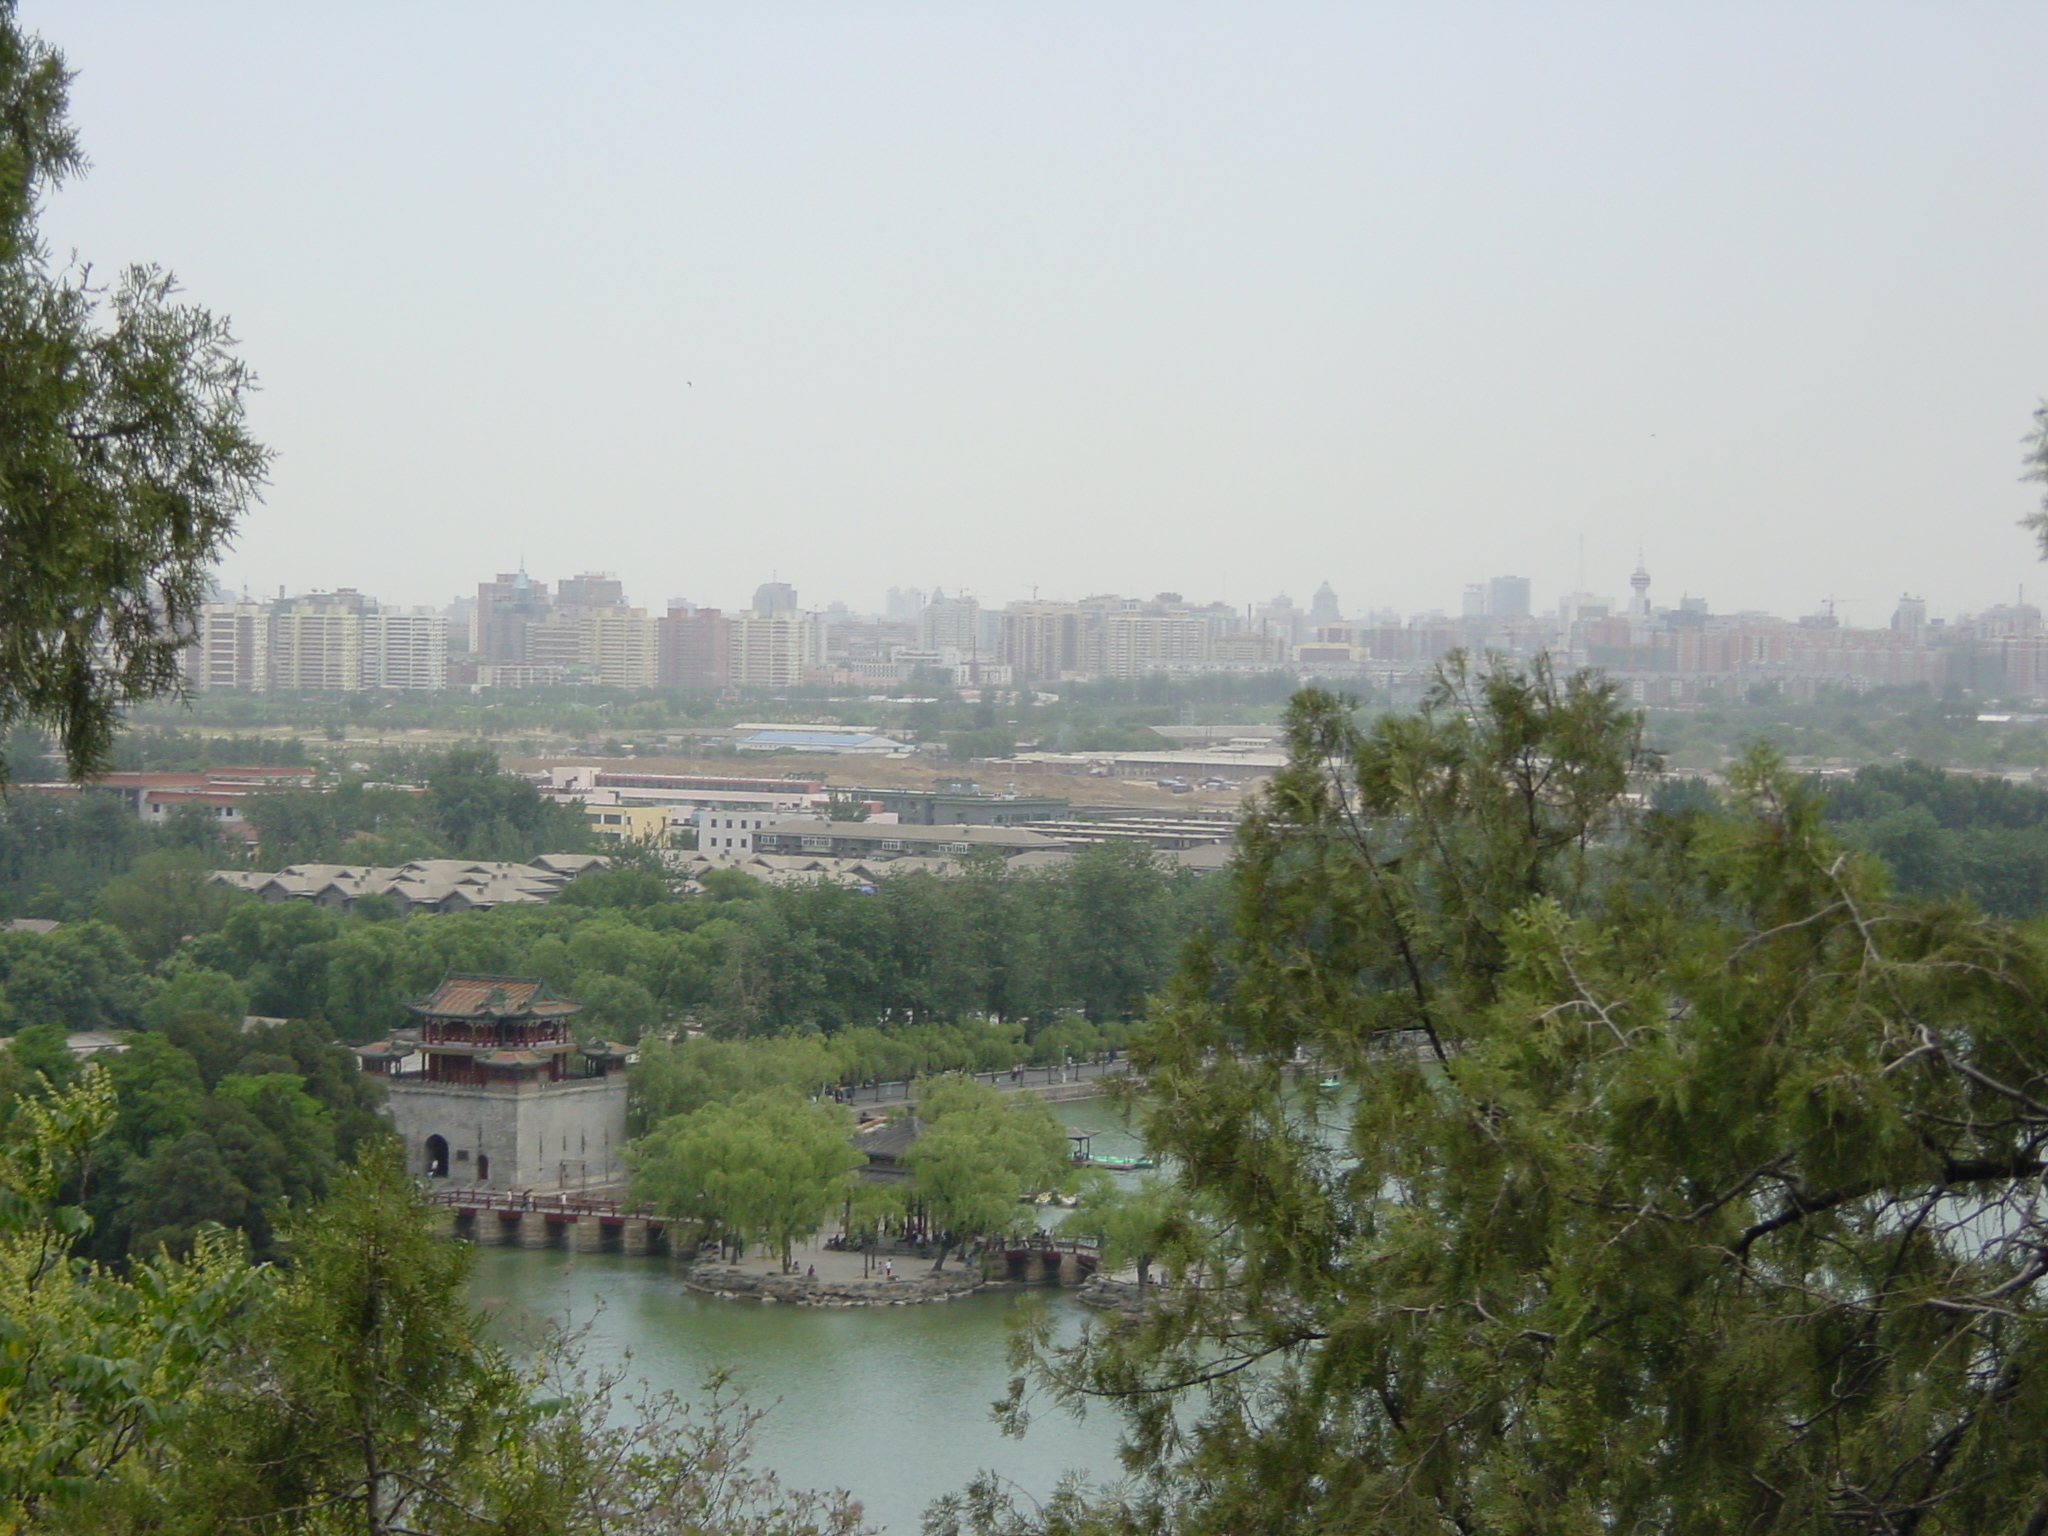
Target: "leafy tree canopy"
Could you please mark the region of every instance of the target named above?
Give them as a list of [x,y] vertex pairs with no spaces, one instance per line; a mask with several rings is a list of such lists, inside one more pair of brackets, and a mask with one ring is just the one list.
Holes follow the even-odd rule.
[[702,1232],[739,1242],[760,1241],[778,1252],[785,1270],[792,1268],[794,1243],[815,1233],[849,1194],[849,1177],[863,1160],[848,1142],[849,1116],[836,1105],[809,1103],[789,1092],[770,1091],[754,1093],[665,1121],[629,1150],[635,1196],[653,1201],[664,1213],[696,1222]]
[[0,1131],[0,1524],[11,1531],[139,1475],[143,1455],[202,1400],[211,1364],[226,1351],[232,1319],[261,1283],[229,1236],[215,1229],[204,1235],[189,1260],[162,1258],[136,1265],[126,1279],[71,1256],[72,1245],[92,1228],[90,1213],[63,1198],[114,1120],[114,1092],[96,1067],[67,1089],[25,1100]]
[[58,53],[18,28],[13,0],[0,0],[0,571],[0,733],[23,723],[46,728],[57,738],[68,771],[81,776],[107,767],[122,705],[176,690],[178,651],[207,592],[212,564],[263,481],[269,455],[243,430],[244,402],[252,383],[225,321],[180,300],[172,277],[153,267],[129,267],[107,285],[85,270],[55,270],[35,228],[43,200],[85,164],[66,112],[69,77]]
[[76,1087],[34,1102],[0,1136],[0,1525],[64,1536],[207,1536],[222,1530],[403,1536],[411,1532],[517,1532],[530,1536],[858,1536],[858,1508],[845,1500],[789,1490],[747,1463],[755,1415],[714,1377],[707,1405],[693,1411],[667,1392],[623,1400],[618,1375],[584,1376],[558,1341],[523,1369],[485,1339],[464,1295],[469,1250],[439,1237],[394,1155],[372,1154],[291,1226],[289,1269],[252,1268],[216,1228],[187,1262],[159,1259],[118,1275],[70,1259],[67,1246],[91,1221],[61,1190],[108,1128],[113,1100],[96,1068]]
[[956,1076],[926,1080],[917,1090],[917,1111],[923,1126],[905,1159],[913,1174],[912,1197],[922,1204],[942,1236],[934,1269],[942,1268],[949,1248],[976,1238],[1010,1231],[1031,1219],[1019,1199],[1034,1193],[1061,1190],[1073,1176],[1066,1136],[1049,1106],[1033,1094],[1001,1094],[986,1085]]

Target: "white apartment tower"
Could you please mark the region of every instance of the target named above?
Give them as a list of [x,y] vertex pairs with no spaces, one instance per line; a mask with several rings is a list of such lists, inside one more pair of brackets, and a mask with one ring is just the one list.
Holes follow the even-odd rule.
[[806,670],[824,662],[824,628],[815,615],[784,611],[770,614],[748,611],[732,615],[728,621],[729,679],[733,685],[781,689],[800,683]]
[[362,686],[362,614],[352,607],[308,602],[296,602],[276,607],[271,614],[271,671],[273,687],[281,691],[359,691]]
[[589,678],[607,685],[622,688],[649,688],[657,684],[659,654],[657,621],[639,608],[611,607],[591,610],[582,617],[579,662]]
[[923,608],[919,617],[919,643],[921,649],[929,651],[955,651],[964,656],[973,656],[982,650],[980,631],[980,605],[976,599],[964,596],[951,598],[936,590],[931,601]]
[[430,608],[383,607],[363,613],[360,626],[361,688],[434,691],[446,686],[448,647],[448,619]]
[[1110,677],[1133,678],[1159,672],[1195,670],[1210,658],[1209,627],[1206,617],[1188,613],[1123,613],[1110,613],[1102,619],[1102,671]]

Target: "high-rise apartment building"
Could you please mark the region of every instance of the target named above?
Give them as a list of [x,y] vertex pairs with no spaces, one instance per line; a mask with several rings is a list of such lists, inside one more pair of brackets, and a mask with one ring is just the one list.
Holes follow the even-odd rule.
[[589,680],[621,688],[643,688],[655,686],[658,674],[657,622],[639,608],[603,607],[586,611],[579,623],[582,642],[578,663]]
[[502,659],[507,662],[554,669],[564,677],[572,675],[583,663],[585,640],[581,618],[577,615],[556,610],[522,628],[518,653]]
[[360,686],[366,689],[437,691],[447,686],[448,619],[430,608],[372,607],[360,615]]
[[1924,598],[1902,595],[1890,623],[1891,630],[1911,635],[1917,640],[1924,637],[1927,626],[1927,606]]
[[948,599],[941,591],[935,591],[931,602],[924,607],[919,618],[919,648],[929,651],[954,650],[967,657],[981,651],[980,606],[975,598],[963,596]]
[[1528,578],[1508,575],[1493,578],[1488,582],[1485,611],[1488,617],[1499,619],[1528,618],[1531,610],[1531,584]]
[[556,585],[555,606],[583,609],[600,608],[623,608],[626,604],[622,582],[612,572],[593,572],[566,579]]
[[1290,597],[1283,593],[1264,604],[1258,605],[1253,613],[1250,628],[1257,632],[1278,637],[1289,647],[1299,642],[1306,633],[1307,612],[1295,606]]
[[757,588],[753,600],[753,611],[759,615],[766,616],[784,613],[794,613],[799,609],[796,589],[790,584],[778,581],[772,581]]
[[1119,678],[1134,678],[1162,671],[1196,670],[1208,660],[1210,644],[1209,626],[1205,618],[1191,613],[1125,612],[1105,615],[1102,626],[1100,670],[1106,675]]
[[657,622],[657,682],[663,686],[725,687],[731,679],[729,625],[721,610],[672,605],[666,615]]
[[1030,601],[1010,603],[1002,612],[997,661],[1012,668],[1013,676],[1021,681],[1057,680],[1067,674],[1081,670],[1085,653],[1086,617],[1078,604]]
[[729,681],[737,686],[784,688],[800,684],[807,669],[824,664],[823,627],[814,616],[791,612],[742,612],[728,619]]
[[187,683],[196,692],[238,691],[259,692],[270,688],[270,616],[265,604],[253,602],[220,602],[204,604],[197,618],[193,642],[183,656]]
[[527,659],[526,631],[533,625],[544,622],[553,609],[546,583],[533,582],[523,569],[479,584],[473,621],[472,653],[480,663],[522,663]]
[[1310,628],[1317,629],[1340,622],[1341,614],[1338,599],[1331,585],[1326,581],[1320,585],[1312,599],[1308,617]]
[[315,606],[346,609],[359,614],[373,610],[378,606],[375,599],[353,588],[344,587],[328,592],[319,592],[303,594],[296,598],[296,602]]
[[1209,660],[1218,667],[1278,665],[1288,659],[1292,647],[1282,635],[1248,630],[1213,638],[1209,644]]
[[359,691],[362,687],[362,614],[351,607],[300,600],[278,605],[271,614],[271,671],[273,687],[280,691]]

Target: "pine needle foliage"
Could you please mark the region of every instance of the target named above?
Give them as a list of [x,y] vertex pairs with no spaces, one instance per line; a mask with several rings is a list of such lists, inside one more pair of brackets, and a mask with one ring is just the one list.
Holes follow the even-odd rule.
[[2048,1231],[2041,1204],[2048,1117],[2048,963],[2033,940],[1965,908],[1893,901],[1876,866],[1829,841],[1818,801],[1760,753],[1733,772],[1727,807],[1672,820],[1635,809],[1647,773],[1637,721],[1608,682],[1454,662],[1420,712],[1359,726],[1343,701],[1311,690],[1289,712],[1290,763],[1244,825],[1234,932],[1191,955],[1136,1051],[1150,1076],[1144,1128],[1204,1217],[1163,1232],[1164,1295],[1144,1323],[1101,1325],[1065,1348],[1042,1326],[1017,1342],[1038,1386],[1069,1404],[1110,1403],[1123,1418],[1128,1485],[1024,1514],[981,1492],[951,1507],[953,1529],[1505,1536],[1509,1533],[2028,1533],[2048,1531]]

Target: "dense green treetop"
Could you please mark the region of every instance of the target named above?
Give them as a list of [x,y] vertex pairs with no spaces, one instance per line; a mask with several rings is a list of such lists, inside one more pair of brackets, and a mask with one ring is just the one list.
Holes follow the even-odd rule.
[[1944,772],[1917,762],[1865,766],[1851,778],[1830,780],[1824,786],[1828,825],[1846,841],[1881,857],[1899,893],[1926,898],[1967,897],[1987,912],[2008,918],[2032,918],[2048,912],[2048,790],[1998,779]]
[[203,1235],[187,1259],[160,1257],[135,1265],[125,1278],[73,1256],[73,1245],[93,1227],[90,1212],[65,1198],[115,1118],[115,1093],[106,1075],[93,1069],[65,1090],[34,1096],[0,1121],[0,1529],[36,1528],[42,1519],[138,1477],[155,1444],[203,1401],[212,1364],[227,1351],[234,1319],[261,1284],[231,1236],[217,1229]]
[[1175,1239],[1176,1229],[1194,1219],[1186,1194],[1164,1178],[1147,1174],[1135,1187],[1123,1186],[1103,1175],[1084,1195],[1076,1212],[1063,1226],[1062,1232],[1091,1238],[1099,1245],[1100,1263],[1106,1273],[1133,1267],[1141,1290],[1149,1287],[1153,1262]]

